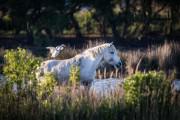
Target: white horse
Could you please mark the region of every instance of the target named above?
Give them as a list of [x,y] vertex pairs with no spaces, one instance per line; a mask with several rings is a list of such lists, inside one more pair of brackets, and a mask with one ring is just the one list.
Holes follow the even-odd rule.
[[180,80],[178,79],[174,80],[173,79],[171,86],[173,91],[180,92]]
[[105,62],[112,65],[117,68],[119,68],[121,65],[121,61],[117,53],[117,51],[113,43],[106,43],[92,48],[90,48],[72,58],[64,60],[48,60],[43,62],[40,67],[37,75],[38,77],[41,76],[46,73],[50,72],[54,74],[60,82],[61,81],[65,80],[65,81],[69,80],[69,74],[71,65],[75,65],[80,67],[80,81],[82,82],[86,81],[85,82],[91,83],[94,79],[96,74],[96,70],[101,63],[104,62]]

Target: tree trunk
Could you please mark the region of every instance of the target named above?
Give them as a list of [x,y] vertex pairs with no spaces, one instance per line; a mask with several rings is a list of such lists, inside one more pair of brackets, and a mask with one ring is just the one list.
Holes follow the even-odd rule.
[[171,5],[170,9],[171,15],[170,29],[170,35],[173,34],[174,30],[175,32],[175,24],[177,23],[179,15],[178,17],[178,9],[179,9],[178,5]]
[[110,23],[113,35],[116,39],[119,39],[120,38],[119,33],[116,27],[116,24],[114,20],[109,19],[109,23]]
[[76,35],[76,37],[81,38],[82,37],[82,33],[81,33],[79,25],[75,18],[74,17],[72,12],[70,15],[70,18],[72,22],[72,24],[75,29]]
[[125,14],[124,24],[123,28],[122,37],[126,37],[128,31],[127,30],[129,23],[128,22],[130,11],[130,1],[128,0],[124,1],[126,2],[125,5],[126,3]]
[[143,34],[147,33],[149,30],[149,25],[151,21],[150,21],[152,14],[152,9],[151,4],[152,6],[152,1],[151,0],[147,0],[146,2],[146,0],[142,0],[141,3],[142,8],[143,10],[142,9],[143,13],[143,20],[144,18],[143,22],[144,20],[144,25],[141,32]]
[[102,33],[103,37],[106,37],[107,32],[106,29],[106,24],[104,19],[103,18],[102,25]]
[[98,28],[99,27],[98,31],[99,29],[100,34],[104,37],[106,37],[107,32],[106,29],[106,25],[104,17],[103,18],[99,18],[96,14],[95,16],[94,14],[93,19],[95,19],[99,24]]
[[34,42],[33,37],[33,32],[31,26],[29,22],[27,22],[27,26],[26,30],[27,34],[27,44],[32,45],[33,45]]

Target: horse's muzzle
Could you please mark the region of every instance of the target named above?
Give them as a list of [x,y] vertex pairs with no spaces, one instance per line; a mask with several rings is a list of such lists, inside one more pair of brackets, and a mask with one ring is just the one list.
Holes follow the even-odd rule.
[[121,61],[117,63],[116,66],[117,69],[121,69],[122,67],[122,62]]

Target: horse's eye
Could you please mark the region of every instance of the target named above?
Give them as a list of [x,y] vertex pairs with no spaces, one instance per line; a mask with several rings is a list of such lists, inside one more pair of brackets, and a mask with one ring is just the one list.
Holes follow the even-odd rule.
[[114,54],[114,52],[110,52],[110,54]]

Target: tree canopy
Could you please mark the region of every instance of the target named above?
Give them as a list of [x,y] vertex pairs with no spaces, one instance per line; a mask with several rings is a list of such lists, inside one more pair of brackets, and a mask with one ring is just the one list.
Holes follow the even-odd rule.
[[121,37],[125,37],[125,38],[130,36],[137,37],[149,34],[155,32],[158,34],[163,34],[168,35],[180,31],[180,1],[174,0],[52,0],[1,0],[0,5],[0,35],[10,30],[12,34],[18,35],[23,33],[30,38],[35,35],[46,34],[51,37],[52,36],[75,35],[78,37],[82,37],[84,35],[100,35],[104,36],[111,35],[118,38]]

